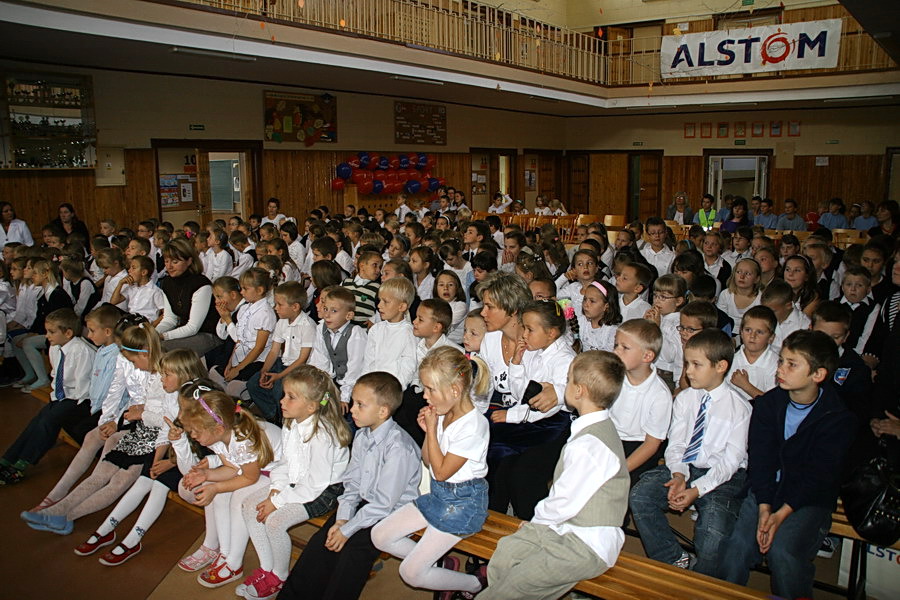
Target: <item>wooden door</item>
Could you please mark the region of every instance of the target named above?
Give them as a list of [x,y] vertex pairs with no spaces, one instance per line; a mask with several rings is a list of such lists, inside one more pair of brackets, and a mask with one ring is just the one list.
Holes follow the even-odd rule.
[[661,199],[661,157],[657,154],[641,153],[640,158],[639,195],[638,214],[637,218],[643,221],[652,216],[664,217]]
[[589,214],[590,163],[588,154],[579,154],[577,155],[567,155],[568,163],[567,176],[568,184],[567,188],[568,196],[567,210],[572,214],[580,213]]
[[629,155],[625,153],[596,153],[590,155],[590,195],[589,214],[606,215],[627,215],[628,191],[628,165]]
[[209,151],[200,149],[196,149],[197,163],[197,184],[196,189],[197,201],[198,221],[203,227],[212,220],[212,200],[210,170]]

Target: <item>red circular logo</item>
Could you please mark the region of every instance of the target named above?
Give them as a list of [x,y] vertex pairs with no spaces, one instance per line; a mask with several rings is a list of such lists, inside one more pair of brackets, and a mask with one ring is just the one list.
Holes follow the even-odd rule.
[[773,64],[781,62],[787,59],[790,54],[791,48],[791,43],[786,34],[781,31],[771,35],[762,43],[761,50],[762,61],[764,65],[769,63]]

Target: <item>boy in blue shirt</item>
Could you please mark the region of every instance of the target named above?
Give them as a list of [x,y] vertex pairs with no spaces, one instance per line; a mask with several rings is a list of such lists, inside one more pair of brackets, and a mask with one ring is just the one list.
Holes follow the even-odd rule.
[[838,365],[838,349],[831,337],[820,331],[799,330],[787,337],[782,345],[777,376],[778,387],[756,399],[750,425],[748,483],[741,510],[730,539],[724,544],[719,567],[719,577],[746,586],[750,568],[767,556],[773,594],[790,599],[812,596],[815,569],[813,561],[829,529],[838,494],[841,465],[855,431],[854,419],[831,385],[824,385]]

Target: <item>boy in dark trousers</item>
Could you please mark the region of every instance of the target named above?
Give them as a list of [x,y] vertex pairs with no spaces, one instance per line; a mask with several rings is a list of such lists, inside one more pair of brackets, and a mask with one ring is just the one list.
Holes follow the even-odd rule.
[[777,376],[778,387],[757,398],[751,418],[748,447],[748,482],[745,499],[730,539],[721,546],[725,550],[720,556],[719,577],[746,586],[750,569],[766,555],[771,574],[772,593],[787,599],[811,597],[815,570],[813,560],[830,527],[838,493],[841,466],[855,430],[854,419],[828,381],[838,366],[838,347],[827,334],[817,331],[800,330],[789,335],[782,346]]

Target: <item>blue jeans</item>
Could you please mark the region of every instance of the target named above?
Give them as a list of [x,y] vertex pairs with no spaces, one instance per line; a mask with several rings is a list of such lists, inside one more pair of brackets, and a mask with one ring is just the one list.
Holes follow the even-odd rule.
[[[663,485],[673,477],[667,466],[659,466],[644,473],[630,493],[630,504],[633,517],[646,553],[649,558],[671,564],[675,563],[682,555],[683,551],[665,516],[668,509],[668,489]],[[707,575],[716,576],[720,547],[730,537],[741,506],[741,500],[735,497],[743,488],[747,472],[740,468],[732,478],[696,500],[694,505],[698,513],[698,519],[695,526],[694,544],[697,554],[697,562],[693,570]],[[689,483],[704,475],[709,470],[690,466]]]
[[[262,388],[259,384],[261,371],[252,375],[247,381],[247,389],[253,402],[262,412],[266,419],[272,421],[280,411],[280,401],[283,396],[283,380],[280,379],[274,382],[272,388],[268,389]],[[274,374],[283,372],[286,368],[279,357],[273,364],[269,372]]]
[[[808,506],[795,511],[782,524],[776,532],[774,541],[767,555],[767,563],[771,571],[771,587],[774,595],[789,599],[813,596],[813,584],[815,572],[814,558],[831,526],[832,507]],[[750,569],[760,563],[762,559],[756,537],[759,504],[750,492],[743,503],[732,534],[723,549],[717,576],[730,582],[745,586],[749,578]]]

